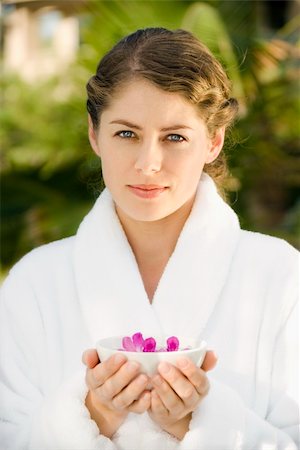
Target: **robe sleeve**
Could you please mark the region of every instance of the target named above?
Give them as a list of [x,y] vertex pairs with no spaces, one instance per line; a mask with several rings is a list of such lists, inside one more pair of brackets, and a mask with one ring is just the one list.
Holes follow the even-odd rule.
[[[298,263],[292,267],[287,267],[283,274],[279,272],[273,280],[270,292],[270,298],[273,302],[280,298],[279,314],[275,314],[275,309],[271,306],[267,313],[265,335],[270,334],[272,327],[276,327],[278,322],[277,331],[274,335],[274,342],[270,369],[266,363],[264,369],[269,375],[269,385],[257,387],[256,397],[256,407],[250,408],[246,405],[241,396],[233,387],[211,377],[211,388],[208,394],[193,414],[189,429],[179,446],[179,450],[206,450],[211,448],[215,450],[296,450],[300,448],[299,441],[299,407],[297,403],[299,398],[299,375],[298,371],[299,353],[299,288]],[[259,396],[266,398],[267,408],[257,407],[260,402]]]
[[210,392],[199,408],[193,413],[193,417],[190,424],[190,428],[178,447],[181,450],[205,450],[209,448],[216,450],[296,450],[299,448],[293,438],[296,434],[297,426],[295,423],[295,417],[297,413],[294,403],[286,398],[278,407],[278,414],[275,421],[268,417],[264,419],[245,406],[240,396],[230,387],[212,379]]
[[[51,375],[47,376],[47,380],[43,379],[45,375],[41,368],[43,364],[45,348],[45,331],[34,289],[30,284],[29,277],[17,265],[11,272],[4,284],[1,291],[0,314],[0,431],[1,449],[12,450],[114,450],[118,448],[111,440],[100,434],[96,423],[92,420],[84,403],[87,391],[83,369],[71,379],[66,381],[49,395],[45,394],[44,385],[51,379]],[[53,368],[53,378],[57,372],[59,368]]]
[[35,287],[30,280],[32,278],[31,271],[26,271],[27,266],[20,262],[12,269],[1,290],[0,317],[0,447],[6,450],[148,450],[174,450],[177,446],[178,440],[163,431],[150,420],[147,413],[142,415],[130,414],[128,418],[110,440],[100,433],[97,425],[91,418],[85,403],[87,392],[84,367],[68,379],[60,383],[53,382],[59,387],[44,387],[56,378],[61,379],[60,368],[53,364],[53,374],[45,374],[43,367],[46,345],[46,333]]

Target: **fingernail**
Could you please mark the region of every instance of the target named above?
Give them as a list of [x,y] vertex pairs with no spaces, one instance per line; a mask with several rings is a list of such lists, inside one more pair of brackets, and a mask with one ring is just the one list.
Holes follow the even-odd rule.
[[130,370],[135,370],[139,368],[139,364],[137,362],[133,361],[129,361],[128,364],[127,368]]
[[154,384],[159,385],[163,384],[162,383],[162,380],[160,376],[158,375],[156,375],[153,379]]
[[187,367],[188,367],[189,363],[189,360],[186,358],[181,358],[177,361],[177,365],[181,368],[183,369]]
[[161,372],[165,374],[169,372],[171,368],[170,364],[169,364],[165,362],[161,362],[158,367]]
[[153,383],[150,381],[148,381],[148,383],[145,389],[149,391],[151,391],[153,388]]
[[123,355],[119,354],[116,354],[114,357],[114,361],[117,365],[118,364],[125,361],[126,359]]
[[146,392],[142,398],[143,403],[144,402],[148,402],[150,399],[150,393],[148,392]]
[[147,379],[145,375],[141,375],[136,379],[138,380],[136,380],[139,385],[141,385],[146,384],[144,383],[148,380]]

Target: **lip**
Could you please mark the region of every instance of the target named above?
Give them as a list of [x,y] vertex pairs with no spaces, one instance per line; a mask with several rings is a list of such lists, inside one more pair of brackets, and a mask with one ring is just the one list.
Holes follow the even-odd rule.
[[140,184],[138,185],[128,185],[129,190],[134,194],[139,197],[142,198],[146,198],[150,199],[155,198],[159,196],[169,188],[165,186],[155,185],[150,185]]

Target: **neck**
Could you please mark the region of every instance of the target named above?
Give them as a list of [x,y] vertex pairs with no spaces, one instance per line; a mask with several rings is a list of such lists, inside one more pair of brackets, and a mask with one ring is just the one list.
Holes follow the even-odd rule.
[[166,266],[175,248],[179,236],[192,208],[194,197],[193,197],[177,211],[169,216],[157,221],[147,222],[137,221],[125,215],[120,209],[116,208],[120,221],[136,259],[139,269],[149,301],[152,302],[157,287]]
[[194,200],[194,196],[178,210],[161,220],[148,222],[137,221],[127,216],[117,207],[117,213],[129,243],[138,262],[149,261],[147,262],[169,259],[175,248],[178,239],[184,225],[191,211]]

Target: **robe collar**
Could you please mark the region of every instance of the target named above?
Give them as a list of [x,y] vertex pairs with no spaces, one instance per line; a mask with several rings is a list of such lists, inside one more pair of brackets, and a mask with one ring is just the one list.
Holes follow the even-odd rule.
[[217,192],[215,184],[207,174],[203,173],[200,180],[194,204],[177,242],[175,249],[168,262],[157,288],[151,305],[146,293],[136,260],[116,213],[113,201],[108,189],[104,190],[89,213],[82,222],[76,235],[73,259],[77,290],[84,319],[93,345],[100,338],[116,335],[130,335],[138,331],[142,332],[144,336],[177,335],[189,336],[200,339],[205,326],[217,303],[230,271],[231,262],[236,249],[240,233],[238,218],[234,212],[223,200]]

